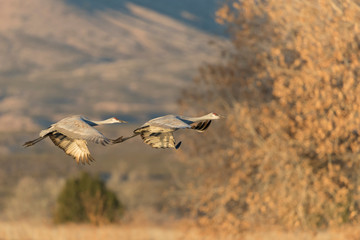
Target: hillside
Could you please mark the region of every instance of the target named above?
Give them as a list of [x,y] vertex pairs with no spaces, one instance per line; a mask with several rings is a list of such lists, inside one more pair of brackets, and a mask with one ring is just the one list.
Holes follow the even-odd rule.
[[[121,118],[138,122],[159,114],[176,111],[176,101],[181,88],[191,80],[200,64],[216,58],[214,48],[207,43],[220,38],[208,33],[212,25],[215,33],[219,31],[214,24],[205,24],[209,17],[209,9],[215,8],[215,2],[205,7],[208,1],[195,1],[193,9],[189,7],[189,1],[180,4],[170,0],[168,6],[163,0],[151,6],[145,1],[75,1],[33,0],[25,2],[18,0],[0,1],[0,85],[0,132],[33,131],[67,115],[77,113],[98,118],[114,115]],[[193,22],[195,27],[189,26]]]

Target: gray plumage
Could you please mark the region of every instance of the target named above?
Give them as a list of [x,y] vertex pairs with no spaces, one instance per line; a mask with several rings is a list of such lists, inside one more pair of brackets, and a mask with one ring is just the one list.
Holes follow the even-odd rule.
[[168,115],[152,119],[147,122],[140,127],[134,130],[134,135],[129,137],[120,139],[120,140],[116,142],[122,142],[134,137],[140,135],[144,143],[149,145],[154,148],[174,148],[178,149],[182,143],[180,142],[176,144],[173,134],[176,131],[180,129],[193,129],[202,132],[206,130],[210,125],[212,120],[221,118],[218,114],[214,113],[210,113],[200,117],[189,117],[172,115]]
[[48,128],[41,131],[39,135],[40,137],[31,141],[26,142],[23,146],[28,147],[33,145],[47,137],[49,137],[55,145],[62,149],[65,153],[73,157],[77,162],[88,163],[94,160],[89,151],[87,147],[87,141],[93,142],[99,144],[105,145],[108,144],[112,144],[120,141],[122,137],[114,140],[110,139],[106,137],[100,132],[94,128],[94,126],[101,125],[119,123],[124,123],[125,121],[120,120],[114,117],[101,121],[91,121],[84,117],[79,115],[75,115],[63,119],[53,124]]

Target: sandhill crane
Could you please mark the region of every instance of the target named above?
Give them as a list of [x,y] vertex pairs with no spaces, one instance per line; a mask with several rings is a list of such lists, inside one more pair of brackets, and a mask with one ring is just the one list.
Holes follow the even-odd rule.
[[154,148],[173,148],[177,149],[181,146],[181,142],[175,143],[175,139],[172,133],[180,129],[193,129],[202,132],[206,130],[209,126],[212,120],[221,118],[222,117],[215,113],[210,113],[200,117],[189,117],[172,115],[168,115],[152,119],[147,122],[140,127],[134,130],[134,135],[124,138],[119,139],[116,143],[122,142],[127,140],[140,134],[143,142],[149,145]]
[[112,144],[120,141],[121,137],[115,140],[109,139],[92,126],[119,123],[127,123],[114,117],[101,121],[91,121],[84,117],[79,115],[75,115],[63,119],[53,124],[48,128],[41,131],[39,135],[40,137],[31,141],[26,142],[23,146],[28,147],[33,145],[47,137],[49,137],[55,145],[62,149],[66,154],[72,156],[77,162],[77,163],[81,162],[85,165],[85,162],[94,161],[94,159],[91,155],[87,147],[87,141],[88,141],[104,145],[108,144]]

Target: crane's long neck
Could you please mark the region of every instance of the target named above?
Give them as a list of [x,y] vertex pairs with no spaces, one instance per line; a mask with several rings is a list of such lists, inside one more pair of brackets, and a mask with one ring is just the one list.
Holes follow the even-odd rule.
[[209,118],[208,114],[203,116],[197,117],[183,117],[183,116],[180,118],[190,121],[195,122],[204,120],[208,120]]
[[105,120],[99,121],[91,121],[87,120],[88,124],[92,126],[103,125],[109,124],[113,124],[114,122],[112,118],[110,118]]

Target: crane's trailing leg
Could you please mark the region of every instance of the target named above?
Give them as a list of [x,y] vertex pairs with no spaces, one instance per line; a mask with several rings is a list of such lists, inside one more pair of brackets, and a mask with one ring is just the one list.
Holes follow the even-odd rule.
[[124,137],[122,136],[114,140],[111,140],[111,143],[114,144],[120,143],[132,138],[140,134],[136,133],[135,134],[129,137]]
[[44,139],[44,137],[40,137],[31,141],[26,142],[22,145],[25,147],[27,147],[31,146]]
[[121,143],[121,142],[125,141],[123,137],[123,136],[118,137],[120,138],[114,139],[110,139],[110,143],[113,144]]

